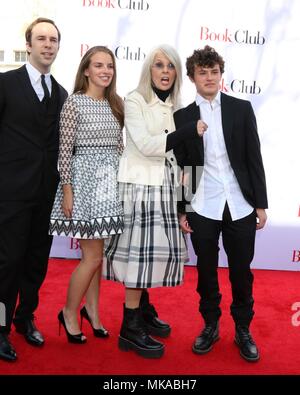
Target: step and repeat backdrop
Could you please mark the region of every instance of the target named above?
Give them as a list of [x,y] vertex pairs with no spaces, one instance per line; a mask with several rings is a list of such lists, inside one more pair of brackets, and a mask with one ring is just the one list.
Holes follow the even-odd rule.
[[[54,19],[62,33],[61,48],[52,70],[57,80],[71,93],[77,68],[82,55],[93,45],[106,45],[114,51],[117,60],[118,92],[123,96],[136,87],[144,58],[152,47],[161,43],[168,43],[177,48],[183,62],[197,48],[202,48],[207,44],[214,47],[225,58],[225,71],[221,86],[222,91],[231,95],[250,100],[256,113],[267,180],[269,200],[268,221],[266,228],[257,233],[256,252],[252,267],[264,269],[300,270],[300,193],[299,170],[300,128],[299,124],[300,104],[300,88],[298,74],[298,54],[300,46],[300,2],[296,0],[217,0],[210,2],[203,0],[92,0],[16,0],[12,2],[0,0],[1,9],[0,22],[0,55],[24,49],[24,32],[27,25],[36,17],[43,16]],[[51,252],[52,257],[80,257],[79,241],[66,238],[55,238]],[[182,105],[187,105],[195,99],[195,87],[184,74],[182,96]],[[194,252],[189,241],[190,264],[196,264]],[[0,71],[10,67],[2,56],[0,60]],[[227,266],[226,257],[221,245],[221,266]]]

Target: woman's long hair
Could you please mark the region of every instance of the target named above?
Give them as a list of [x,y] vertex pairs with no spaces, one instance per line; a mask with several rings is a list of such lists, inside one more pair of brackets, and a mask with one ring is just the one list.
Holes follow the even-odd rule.
[[76,75],[73,93],[86,93],[89,85],[88,78],[85,74],[85,70],[89,67],[91,59],[93,55],[99,52],[103,52],[110,55],[113,63],[114,73],[112,80],[110,84],[105,90],[105,97],[108,101],[114,115],[117,119],[121,127],[125,126],[124,125],[124,104],[122,98],[117,94],[116,89],[116,82],[117,76],[115,56],[111,50],[104,46],[94,46],[88,50],[82,58]]

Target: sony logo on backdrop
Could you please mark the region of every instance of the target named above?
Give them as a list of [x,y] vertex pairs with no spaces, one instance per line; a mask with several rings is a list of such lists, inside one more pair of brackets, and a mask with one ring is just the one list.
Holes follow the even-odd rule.
[[261,93],[261,88],[258,86],[257,81],[251,81],[251,82],[243,80],[238,79],[234,79],[231,83],[227,84],[225,83],[224,79],[222,79],[220,85],[220,90],[226,93],[227,92],[231,91],[235,93],[258,95]]
[[116,8],[131,10],[138,11],[148,11],[149,7],[149,3],[144,0],[83,0],[83,4],[82,2],[83,7],[94,7],[105,8],[109,9]]
[[202,26],[200,30],[200,41],[216,41],[234,43],[240,44],[257,45],[264,45],[266,40],[262,35],[260,31],[255,32],[255,33],[240,29],[234,32],[230,32],[228,28],[221,32],[216,32],[207,27]]
[[[115,55],[118,60],[141,61],[144,60],[144,59],[146,55],[145,54],[140,47],[122,46],[118,46],[113,51]],[[86,53],[89,48],[89,44],[81,44],[80,51],[81,58],[85,53]]]

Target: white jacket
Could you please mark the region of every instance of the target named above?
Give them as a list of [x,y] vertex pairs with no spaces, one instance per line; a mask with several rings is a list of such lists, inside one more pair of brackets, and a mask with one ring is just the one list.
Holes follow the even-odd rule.
[[162,185],[164,174],[165,159],[167,158],[174,168],[174,174],[177,174],[175,170],[177,165],[175,157],[172,150],[165,153],[167,135],[175,130],[173,115],[173,106],[168,97],[165,102],[161,101],[154,93],[151,100],[148,104],[138,92],[134,91],[128,95],[125,101],[125,117],[126,139],[126,146],[120,161],[118,176],[118,181],[121,182],[148,185]]

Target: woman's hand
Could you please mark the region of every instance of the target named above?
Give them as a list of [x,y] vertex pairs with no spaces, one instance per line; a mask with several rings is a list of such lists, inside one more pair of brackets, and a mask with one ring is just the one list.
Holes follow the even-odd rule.
[[63,185],[63,196],[62,209],[64,214],[67,218],[71,218],[72,217],[73,203],[73,192],[72,187],[70,184],[67,184]]
[[181,229],[183,233],[192,233],[193,231],[190,226],[187,220],[187,218],[186,214],[179,214],[179,222]]

